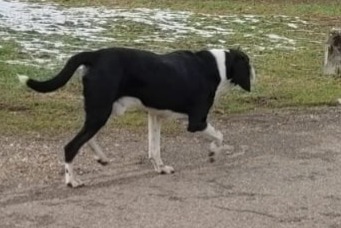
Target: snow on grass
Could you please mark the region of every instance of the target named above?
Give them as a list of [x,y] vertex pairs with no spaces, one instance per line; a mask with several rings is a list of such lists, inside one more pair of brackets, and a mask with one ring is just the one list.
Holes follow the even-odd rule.
[[297,29],[298,27],[296,24],[292,23],[288,23],[288,25],[287,23],[288,27],[292,28]]
[[[294,37],[288,37],[274,32],[271,28],[278,28],[279,24],[285,29],[297,29],[308,25],[309,23],[297,17],[290,17],[282,15],[274,17],[270,19],[263,16],[251,15],[219,15],[195,14],[190,12],[140,8],[132,9],[110,9],[98,7],[81,7],[67,8],[54,4],[29,3],[15,0],[11,1],[0,0],[0,41],[13,40],[22,47],[22,52],[27,53],[30,59],[10,59],[8,63],[16,64],[43,65],[47,67],[56,63],[56,60],[61,61],[66,59],[70,54],[80,50],[91,49],[109,46],[135,46],[147,49],[155,49],[162,50],[173,49],[177,46],[181,46],[181,42],[187,43],[192,42],[193,47],[203,48],[208,47],[222,48],[236,44],[233,40],[235,36],[245,37],[246,49],[265,50],[294,50],[299,47]],[[257,47],[252,47],[253,42],[247,45],[250,39],[257,40]]]
[[272,42],[285,42],[289,44],[293,44],[294,45],[296,43],[295,40],[291,39],[281,36],[274,34],[267,34],[267,37],[270,38],[271,43]]

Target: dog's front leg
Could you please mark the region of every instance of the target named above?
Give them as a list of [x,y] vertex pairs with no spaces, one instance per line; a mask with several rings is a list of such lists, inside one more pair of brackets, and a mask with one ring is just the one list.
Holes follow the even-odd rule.
[[202,132],[205,136],[211,138],[209,139],[213,140],[210,145],[210,147],[209,149],[211,153],[210,152],[210,156],[213,156],[214,154],[222,152],[223,150],[227,150],[231,149],[231,146],[225,145],[223,143],[223,134],[219,131],[215,129],[212,125],[208,123],[207,126]]
[[65,181],[67,186],[70,187],[74,188],[81,187],[85,184],[80,180],[76,178],[73,169],[73,164],[71,163],[65,163]]
[[173,167],[164,165],[160,154],[160,147],[161,127],[161,122],[159,117],[151,113],[148,113],[148,130],[149,148],[148,152],[150,161],[151,161],[156,171],[161,174],[167,174],[174,173],[174,171]]

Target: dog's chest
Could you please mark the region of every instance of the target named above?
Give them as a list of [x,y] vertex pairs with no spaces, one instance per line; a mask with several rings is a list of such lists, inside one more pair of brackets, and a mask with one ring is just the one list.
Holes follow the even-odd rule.
[[219,98],[225,93],[228,91],[231,86],[230,80],[222,80],[219,84],[216,91],[215,96],[215,102],[218,102]]
[[137,98],[133,97],[120,97],[113,105],[113,114],[119,116],[124,114],[127,109],[132,108],[136,108],[144,110],[149,112],[155,115],[165,118],[180,119],[185,119],[189,117],[185,114],[179,113],[169,110],[161,110],[150,107],[147,107],[143,105],[141,101]]

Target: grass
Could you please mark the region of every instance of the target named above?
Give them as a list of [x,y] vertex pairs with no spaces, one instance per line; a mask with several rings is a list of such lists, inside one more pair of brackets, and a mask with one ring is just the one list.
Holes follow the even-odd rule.
[[236,13],[252,13],[272,15],[277,15],[314,16],[318,15],[337,16],[341,16],[341,8],[338,0],[204,0],[200,1],[192,0],[175,1],[171,0],[97,0],[94,1],[90,0],[79,1],[81,0],[55,0],[55,2],[70,6],[86,6],[91,5],[95,6],[124,7],[128,7],[133,8],[137,7],[158,8],[168,8],[178,10],[190,10],[195,12],[215,14]]
[[[243,92],[237,88],[230,91],[228,96],[224,96],[216,109],[220,109],[220,115],[243,112],[259,109],[269,109],[289,107],[307,107],[325,105],[335,105],[337,98],[341,97],[341,79],[337,77],[326,77],[321,74],[323,55],[323,44],[325,36],[331,25],[335,25],[341,14],[341,6],[335,1],[311,1],[307,2],[294,0],[288,1],[199,1],[190,0],[182,1],[164,0],[160,1],[144,0],[125,0],[110,1],[106,0],[88,1],[71,0],[67,1],[57,0],[56,2],[70,6],[81,5],[104,5],[109,7],[118,6],[129,8],[140,7],[182,9],[197,12],[188,18],[190,26],[200,29],[206,26],[218,26],[232,30],[233,34],[223,34],[217,31],[214,36],[206,37],[194,32],[171,42],[166,42],[157,38],[171,38],[175,35],[170,31],[163,31],[156,25],[152,25],[127,20],[123,18],[111,25],[103,25],[107,29],[98,35],[115,38],[114,42],[87,42],[69,35],[62,36],[42,35],[34,32],[22,34],[14,31],[10,31],[13,35],[12,39],[0,39],[0,89],[1,93],[0,108],[0,129],[5,134],[37,134],[58,135],[68,130],[74,131],[80,127],[83,120],[81,92],[81,86],[76,77],[64,88],[57,92],[50,94],[39,94],[28,91],[19,85],[16,78],[16,74],[23,74],[41,78],[49,77],[58,71],[63,61],[59,61],[57,65],[48,68],[43,64],[27,65],[6,63],[7,60],[20,60],[29,62],[37,58],[49,60],[57,58],[52,53],[26,53],[17,42],[23,38],[27,40],[42,38],[47,41],[45,48],[51,49],[55,40],[61,41],[66,44],[62,49],[65,55],[69,55],[77,50],[107,46],[126,46],[147,49],[159,52],[165,52],[177,49],[197,49],[226,46],[231,47],[241,47],[254,57],[254,63],[256,67],[258,77],[252,93]],[[115,127],[145,128],[146,118],[141,116],[139,112],[134,111],[121,118],[110,121]],[[250,14],[257,15],[258,22],[239,23],[221,20],[217,17],[205,16],[200,13],[210,14],[233,15]],[[267,34],[273,34],[295,40],[295,45],[286,40],[275,41],[268,38]],[[300,28],[294,29],[287,26],[296,16],[308,21],[308,25],[298,21],[294,21]],[[290,18],[275,16],[289,14]],[[225,20],[233,20],[240,17],[236,16]],[[175,128],[169,124],[168,129]],[[244,20],[245,16],[239,16]],[[277,44],[278,48],[273,49]]]

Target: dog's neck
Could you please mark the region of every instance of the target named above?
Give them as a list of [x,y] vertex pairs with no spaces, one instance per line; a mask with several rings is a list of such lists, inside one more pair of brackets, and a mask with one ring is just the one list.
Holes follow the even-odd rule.
[[217,66],[219,73],[220,79],[220,83],[221,83],[227,80],[226,73],[226,67],[225,63],[226,55],[225,50],[219,49],[213,49],[208,51],[214,56]]
[[213,49],[208,51],[214,56],[217,66],[219,73],[220,81],[217,88],[215,96],[215,100],[219,99],[223,92],[229,85],[229,80],[227,80],[226,69],[225,61],[226,57],[226,52],[228,52],[228,49],[227,51],[222,49]]

